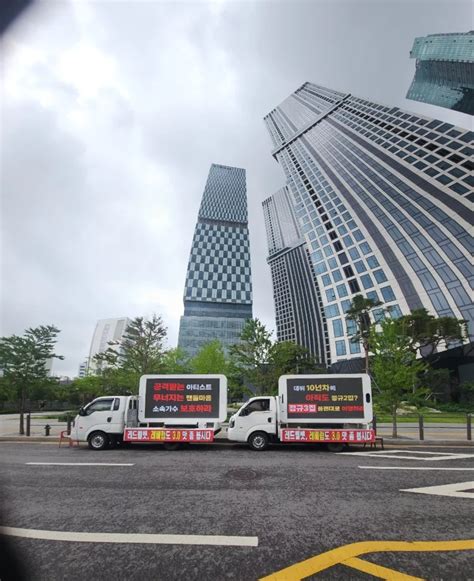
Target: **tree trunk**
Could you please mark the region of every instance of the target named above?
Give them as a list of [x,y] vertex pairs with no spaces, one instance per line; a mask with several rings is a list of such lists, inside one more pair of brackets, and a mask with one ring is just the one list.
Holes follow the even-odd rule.
[[364,344],[365,360],[365,373],[368,374],[369,372],[369,349],[367,344]]
[[396,415],[397,410],[397,406],[393,406],[392,409],[392,438],[396,438],[398,437],[397,430],[397,413]]

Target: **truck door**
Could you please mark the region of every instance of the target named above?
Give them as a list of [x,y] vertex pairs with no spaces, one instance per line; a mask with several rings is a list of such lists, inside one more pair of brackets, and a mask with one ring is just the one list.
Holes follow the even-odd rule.
[[84,415],[82,415],[80,423],[83,433],[83,437],[92,430],[99,430],[108,433],[114,433],[120,431],[117,425],[117,416],[120,412],[120,398],[109,397],[97,399],[84,409]]
[[234,427],[238,428],[238,433],[242,438],[246,439],[248,433],[257,429],[272,434],[276,433],[276,414],[274,398],[266,397],[252,399],[245,407],[240,410]]

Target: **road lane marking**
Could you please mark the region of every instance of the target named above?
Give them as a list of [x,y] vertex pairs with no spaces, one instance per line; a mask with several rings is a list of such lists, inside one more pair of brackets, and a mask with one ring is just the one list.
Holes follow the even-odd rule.
[[[453,460],[460,459],[474,459],[474,453],[470,454],[463,454],[438,452],[407,450],[398,450],[371,451],[363,452],[342,452],[337,455],[344,455],[359,456],[379,458],[400,459],[427,461]],[[407,454],[407,453],[415,455],[415,456],[408,456],[396,455],[399,454]],[[416,456],[417,455],[429,455],[429,457],[424,457]]]
[[393,581],[426,581],[422,578],[416,577],[402,573],[398,571],[355,557],[344,561],[343,564],[350,567],[378,578]]
[[406,489],[401,489],[401,491],[425,494],[434,495],[474,499],[474,492],[467,492],[465,491],[474,489],[474,481],[469,482],[457,483],[452,484]]
[[456,467],[452,468],[440,467],[427,467],[389,466],[357,466],[361,469],[378,470],[410,470],[433,471],[474,471],[474,468],[466,468]]
[[474,550],[474,540],[456,540],[454,541],[416,541],[412,542],[402,541],[373,541],[353,543],[336,548],[285,568],[260,579],[260,581],[299,581],[339,564],[345,565],[345,561],[352,561],[352,566],[354,566],[353,558],[370,553],[397,552],[440,552]]
[[42,540],[62,541],[71,542],[104,543],[147,544],[203,545],[216,546],[237,546],[258,547],[258,537],[211,535],[187,535],[169,534],[113,533],[105,532],[95,533],[30,529],[0,526],[0,534],[10,536]]
[[82,463],[66,462],[28,462],[24,465],[45,466],[134,466],[134,463],[98,463],[86,462]]

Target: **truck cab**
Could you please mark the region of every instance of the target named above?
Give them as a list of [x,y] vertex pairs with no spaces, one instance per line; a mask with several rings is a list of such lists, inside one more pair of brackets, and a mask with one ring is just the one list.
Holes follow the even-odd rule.
[[272,396],[262,396],[252,398],[241,407],[229,420],[228,437],[229,440],[240,442],[248,442],[251,448],[258,450],[265,449],[270,441],[276,438],[277,433],[278,401],[276,397]]
[[73,439],[80,441],[87,441],[91,449],[100,450],[116,443],[122,437],[126,421],[130,421],[137,409],[136,396],[103,396],[95,399],[91,402],[81,408],[74,421],[72,432]]

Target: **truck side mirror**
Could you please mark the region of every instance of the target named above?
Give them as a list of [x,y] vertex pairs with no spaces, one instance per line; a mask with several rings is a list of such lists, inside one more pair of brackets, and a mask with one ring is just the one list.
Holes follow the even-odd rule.
[[239,415],[242,416],[247,416],[248,414],[248,410],[247,408],[243,408],[240,412]]
[[86,414],[84,410],[84,407],[81,407],[79,410],[78,415],[81,416],[85,416]]

